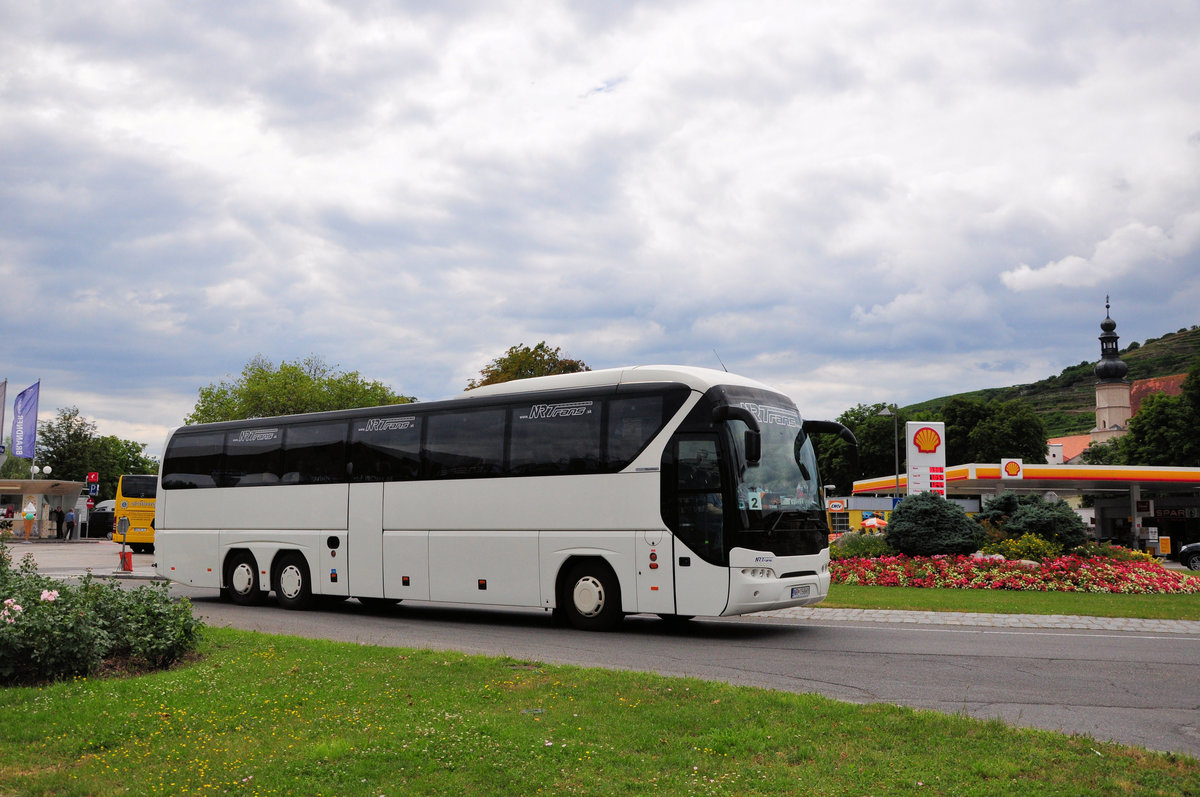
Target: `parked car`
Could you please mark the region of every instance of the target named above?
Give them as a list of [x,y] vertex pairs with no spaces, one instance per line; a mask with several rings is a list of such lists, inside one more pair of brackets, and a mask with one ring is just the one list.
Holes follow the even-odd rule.
[[1188,569],[1200,571],[1200,541],[1183,546],[1179,551],[1179,561]]

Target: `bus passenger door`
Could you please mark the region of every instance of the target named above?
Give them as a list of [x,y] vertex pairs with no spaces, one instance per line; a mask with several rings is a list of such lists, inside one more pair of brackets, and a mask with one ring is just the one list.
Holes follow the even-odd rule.
[[675,585],[676,613],[688,615],[719,616],[728,604],[729,576],[724,540],[724,503],[718,438],[710,434],[678,434],[667,455],[671,460],[663,470],[664,501],[663,506],[664,519],[676,533],[672,556]]
[[347,572],[344,581],[351,591],[337,594],[349,594],[355,597],[384,597],[383,576],[383,497],[384,482],[366,482],[349,484],[348,531],[345,558]]

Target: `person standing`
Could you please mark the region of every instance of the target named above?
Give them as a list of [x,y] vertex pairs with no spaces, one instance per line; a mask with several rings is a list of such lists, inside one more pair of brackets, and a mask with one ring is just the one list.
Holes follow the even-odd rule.
[[63,539],[64,533],[65,514],[61,506],[51,509],[51,518],[55,523],[56,535],[56,539]]
[[74,534],[76,519],[75,513],[72,507],[66,514],[66,539],[69,540],[73,538]]

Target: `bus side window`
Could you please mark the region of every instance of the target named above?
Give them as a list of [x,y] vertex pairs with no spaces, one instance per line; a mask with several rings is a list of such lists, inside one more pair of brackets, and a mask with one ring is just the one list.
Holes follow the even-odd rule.
[[602,401],[584,400],[559,404],[525,404],[511,410],[511,442],[509,460],[509,472],[513,475],[589,474],[600,472]]
[[162,468],[162,480],[164,489],[188,489],[216,487],[223,467],[224,434],[217,432],[198,434],[178,434],[173,437],[165,453]]
[[281,427],[267,427],[236,430],[226,434],[225,469],[219,486],[259,486],[279,483],[280,464],[282,448]]
[[630,464],[663,426],[663,397],[659,395],[645,395],[627,398],[617,397],[609,400],[609,411],[607,445],[608,470],[621,470]]
[[426,417],[427,428],[425,446],[423,453],[423,471],[426,478],[453,478],[502,475],[503,467],[506,410],[501,408],[466,412],[451,412],[432,414]]
[[346,481],[346,452],[347,424],[343,422],[329,423],[297,424],[287,427],[284,440],[281,482],[288,484],[338,483]]
[[421,416],[358,417],[352,422],[349,458],[351,466],[351,481],[358,482],[405,481],[419,478],[421,423]]

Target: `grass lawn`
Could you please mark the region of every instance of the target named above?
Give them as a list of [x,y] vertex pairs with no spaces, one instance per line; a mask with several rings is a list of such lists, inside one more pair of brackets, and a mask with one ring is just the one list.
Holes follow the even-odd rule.
[[90,678],[40,687],[0,689],[0,793],[17,795],[208,794],[400,795],[661,794],[962,795],[1171,795],[1200,793],[1200,762],[1190,757],[1155,753],[1050,732],[1009,728],[1003,724],[886,705],[858,706],[815,697],[685,679],[456,654],[354,645],[208,628],[197,660],[171,671],[136,677]]
[[1107,617],[1200,620],[1200,595],[1140,595],[994,590],[934,589],[833,584],[828,597],[819,607],[931,611],[951,611],[1018,614],[1055,614]]

